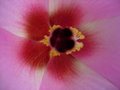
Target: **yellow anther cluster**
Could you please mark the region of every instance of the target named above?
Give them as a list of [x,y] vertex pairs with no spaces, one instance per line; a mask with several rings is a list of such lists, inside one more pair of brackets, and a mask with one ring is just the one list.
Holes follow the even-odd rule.
[[82,47],[83,49],[84,44],[81,42],[77,42],[74,48],[70,50],[67,51],[66,54],[70,54],[74,52],[79,51]]
[[[72,49],[65,52],[66,54],[70,54],[74,52],[78,51],[82,48],[84,47],[84,43],[82,42],[78,42],[77,40],[85,39],[85,37],[82,33],[82,31],[81,33],[78,29],[70,27],[69,29],[71,30],[73,34],[73,38],[75,42],[75,45]],[[51,48],[50,55],[50,57],[56,56],[60,56],[61,53],[57,51],[57,50],[52,47],[51,47],[49,42],[50,42],[50,36],[47,36],[45,35],[43,40],[39,41],[42,43],[46,45],[46,46],[50,46]],[[49,31],[51,33],[52,32],[58,28],[63,28],[59,25],[55,25],[51,27]]]
[[58,28],[62,28],[61,27],[60,25],[54,25],[51,27],[50,28],[49,32],[52,32]]
[[46,45],[47,46],[49,46],[49,36],[47,36],[45,35],[43,40],[39,41],[42,43]]
[[81,33],[78,29],[70,27],[70,29],[73,33],[74,37],[77,39],[85,39],[85,37],[82,33],[82,31]]
[[60,54],[57,50],[53,49],[51,49],[50,53],[50,57],[56,56],[60,56]]

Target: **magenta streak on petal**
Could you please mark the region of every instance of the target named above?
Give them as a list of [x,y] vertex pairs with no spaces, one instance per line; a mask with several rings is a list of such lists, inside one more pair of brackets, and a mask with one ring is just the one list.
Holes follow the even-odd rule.
[[31,68],[32,69],[40,68],[41,70],[41,67],[45,66],[48,62],[50,58],[49,56],[50,48],[43,44],[42,43],[30,40],[22,43],[24,44],[21,46],[21,54],[20,54],[22,59],[25,64],[25,65],[29,65]]
[[70,55],[62,54],[59,56],[52,57],[48,64],[47,68],[47,72],[49,72],[56,80],[67,81],[70,79],[71,79],[72,76],[76,75],[75,70],[74,62],[75,63],[76,62],[75,58]]
[[26,12],[24,13],[26,13],[24,17],[25,21],[24,25],[23,26],[29,38],[33,40],[38,40],[36,41],[43,39],[45,34],[46,36],[48,34],[49,26],[49,19],[47,10],[45,10],[45,8],[38,6],[33,5],[31,8],[28,9],[31,9]]
[[73,4],[72,8],[70,5],[65,7],[60,7],[56,10],[54,11],[50,17],[50,24],[53,25],[60,25],[64,27],[71,27],[69,26],[75,27],[79,27],[79,25],[80,25],[82,20],[83,14],[81,10],[80,6],[75,6],[77,5],[74,6]]

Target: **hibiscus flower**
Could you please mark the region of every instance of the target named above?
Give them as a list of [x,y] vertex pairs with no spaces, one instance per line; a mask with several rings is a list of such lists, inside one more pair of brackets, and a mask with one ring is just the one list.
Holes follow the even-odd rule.
[[0,90],[119,90],[120,88],[120,69],[119,71],[120,63],[119,65],[120,57],[119,47],[120,42],[119,37],[120,39],[119,31],[120,27],[119,25],[120,23],[119,0],[103,0],[95,1],[97,0],[65,0],[23,0],[1,0],[0,3],[0,67]]

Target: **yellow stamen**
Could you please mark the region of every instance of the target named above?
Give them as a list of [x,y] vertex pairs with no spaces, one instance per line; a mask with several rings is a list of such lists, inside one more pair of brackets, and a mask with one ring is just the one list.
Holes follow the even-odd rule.
[[85,39],[85,37],[82,33],[82,31],[81,33],[78,29],[70,27],[70,29],[73,33],[74,37],[78,39]]
[[79,43],[78,41],[77,43],[73,49],[67,51],[66,54],[70,54],[74,52],[79,51],[82,47],[83,49],[84,44],[81,42]]
[[47,36],[45,35],[43,40],[39,41],[42,43],[46,45],[47,46],[49,46],[49,36]]
[[50,28],[49,32],[52,32],[58,28],[62,28],[61,27],[60,25],[54,25],[51,27]]
[[56,56],[60,56],[60,53],[54,49],[53,48],[50,52],[50,57]]

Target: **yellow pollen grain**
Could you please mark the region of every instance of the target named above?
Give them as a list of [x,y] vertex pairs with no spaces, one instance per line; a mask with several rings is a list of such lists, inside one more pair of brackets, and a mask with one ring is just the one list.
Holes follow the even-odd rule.
[[75,28],[70,27],[70,29],[73,33],[75,36],[77,33],[81,33]]
[[78,51],[85,46],[84,45],[82,42],[81,42],[76,45],[76,50]]
[[51,27],[50,28],[49,32],[52,32],[58,28],[62,28],[61,27],[60,25],[54,25]]
[[57,51],[53,49],[50,51],[50,55],[51,57],[54,56],[60,56],[60,53]]
[[70,29],[73,33],[76,38],[81,39],[85,39],[85,37],[82,33],[82,31],[81,33],[78,29],[74,28],[71,27]]
[[84,35],[80,35],[79,38],[81,39],[85,39],[85,36]]

